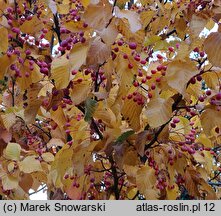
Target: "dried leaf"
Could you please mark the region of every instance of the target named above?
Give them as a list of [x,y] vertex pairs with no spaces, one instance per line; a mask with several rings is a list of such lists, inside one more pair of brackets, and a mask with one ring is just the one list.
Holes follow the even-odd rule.
[[111,51],[110,47],[108,47],[105,43],[104,44],[98,36],[92,43],[88,52],[87,60],[86,61],[87,65],[90,65],[90,67],[95,68],[96,68],[100,65],[101,65],[109,58]]
[[171,99],[166,100],[161,98],[157,98],[152,100],[148,103],[148,106],[146,110],[145,109],[145,114],[147,117],[149,125],[154,128],[158,127],[162,125],[168,121],[171,118],[172,114],[172,108],[173,100]]
[[112,8],[111,4],[107,1],[102,1],[98,3],[100,4],[90,4],[87,8],[83,16],[83,20],[91,27],[95,29],[100,31],[104,29],[109,22],[112,16]]
[[115,13],[116,17],[123,19],[124,18],[128,20],[130,26],[130,30],[133,34],[134,33],[141,29],[142,27],[140,20],[139,14],[134,11],[126,10],[121,10],[117,7],[115,7]]
[[214,109],[210,108],[206,109],[202,114],[200,120],[201,118],[201,123],[204,131],[207,136],[209,136],[211,135],[211,131],[214,127],[218,127],[221,128],[221,111],[218,111]]
[[168,65],[166,76],[165,75],[168,85],[170,86],[174,89],[178,91],[179,93],[184,94],[186,87],[187,84],[191,77],[192,77],[198,73],[197,69],[194,63],[190,61],[187,61],[175,60]]
[[204,48],[210,62],[210,63],[214,65],[214,66],[221,67],[221,56],[220,52],[221,46],[221,32],[214,32],[210,34],[204,42]]

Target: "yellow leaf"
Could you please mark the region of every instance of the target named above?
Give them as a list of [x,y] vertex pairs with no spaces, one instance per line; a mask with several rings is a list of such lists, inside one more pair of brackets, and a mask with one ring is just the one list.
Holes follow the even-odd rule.
[[189,125],[189,120],[187,118],[180,116],[175,117],[178,118],[180,120],[179,123],[177,123],[175,128],[171,128],[170,138],[173,140],[178,141],[182,141],[182,139],[186,139],[182,136],[179,135],[182,134],[188,134],[190,132],[191,128],[190,123]]
[[156,181],[157,183],[157,178],[156,178],[154,169],[148,166],[142,166],[137,172],[136,181],[137,187],[141,194],[143,194],[147,200],[153,199],[157,199],[158,197],[158,191],[155,187]]
[[63,129],[63,128],[66,122],[66,119],[63,109],[59,106],[57,110],[56,111],[52,111],[51,109],[51,119],[55,122],[56,122],[58,126],[62,131]]
[[117,121],[116,117],[113,112],[109,107],[101,105],[101,102],[99,102],[97,109],[95,111],[93,116],[97,119],[102,119],[102,120],[105,124],[107,126],[111,128],[113,128],[117,126],[117,122],[115,121]]
[[155,13],[154,11],[150,10],[148,11],[142,11],[140,15],[141,22],[144,29],[148,24],[149,24],[153,17]]
[[152,35],[154,36],[147,37],[147,38],[144,43],[146,47],[147,46],[151,45],[161,40],[161,37],[157,35]]
[[[122,110],[121,112],[124,118],[128,123],[131,128],[136,131],[138,131],[139,130],[141,126],[140,117],[141,112],[143,108],[143,105],[138,105],[137,102],[134,102],[133,99],[125,99],[124,106],[123,104]],[[143,96],[141,94],[140,97],[144,100],[145,100]]]
[[1,31],[0,38],[0,42],[1,40],[0,45],[0,53],[5,53],[7,51],[8,47],[8,30],[6,28],[2,27],[0,27],[0,33]]
[[214,109],[210,108],[207,109],[202,113],[201,118],[201,123],[204,131],[207,136],[209,136],[211,135],[211,131],[213,128],[217,126],[217,127],[221,128],[221,111],[218,111]]
[[15,62],[16,58],[16,57],[17,56],[13,55],[10,57],[9,57],[6,55],[2,56],[0,58],[1,71],[0,69],[0,80],[2,80],[5,74],[6,73],[7,73],[9,66]]
[[42,157],[44,161],[49,162],[55,161],[54,160],[54,155],[52,153],[48,152],[44,153],[40,156]]
[[7,113],[2,115],[1,114],[1,118],[4,126],[7,130],[8,132],[12,126],[16,123],[16,115],[13,113]]
[[13,176],[9,175],[4,175],[2,178],[2,185],[4,190],[9,190],[16,189],[18,187],[19,179]]
[[27,93],[28,101],[27,100],[28,106],[25,108],[24,113],[25,120],[27,124],[30,124],[35,122],[35,118],[40,107],[42,103],[42,99],[38,97],[38,94],[43,86],[39,83],[38,83],[31,85],[29,89],[27,89]]
[[177,185],[178,184],[173,185],[176,186],[172,189],[167,189],[169,188],[166,189],[167,193],[167,200],[176,200],[177,196],[178,198],[179,193],[179,189]]
[[52,148],[53,146],[58,147],[63,147],[64,143],[61,139],[53,138],[51,139],[50,140],[47,144],[48,149],[49,148]]
[[145,115],[147,116],[148,122],[151,127],[155,128],[160,126],[167,122],[171,117],[172,113],[172,108],[173,100],[171,99],[165,100],[161,98],[157,98],[152,100],[148,103],[147,108],[145,111]]
[[127,194],[127,196],[129,199],[133,199],[135,195],[136,195],[138,190],[136,189],[138,188],[132,188],[132,190],[131,188]]
[[214,32],[210,34],[204,42],[204,48],[210,62],[210,63],[214,65],[214,66],[221,67],[221,56],[220,52],[221,48],[221,32]]
[[56,58],[52,61],[51,70],[51,79],[54,79],[56,88],[58,89],[62,89],[67,87],[69,83],[70,79],[70,66],[71,68],[70,62],[66,57],[65,55],[62,56],[58,58]]
[[57,6],[57,10],[59,14],[68,14],[70,11],[70,4],[58,4]]
[[88,96],[90,92],[91,88],[90,84],[86,81],[82,81],[81,83],[76,83],[73,88],[70,94],[74,105],[77,105],[84,101],[85,101]]
[[206,158],[199,153],[200,152],[195,152],[193,155],[194,159],[199,163],[203,164],[206,163]]
[[221,73],[219,72],[220,73],[214,72],[209,72],[202,74],[203,81],[204,79],[206,84],[210,89],[214,89],[214,90],[218,88],[219,86],[219,80],[221,77]]
[[83,8],[88,8],[86,7],[90,4],[90,0],[81,0],[81,4],[85,7]]
[[13,171],[14,171],[15,165],[15,163],[14,162],[10,162],[7,167],[9,173]]
[[192,77],[198,73],[197,69],[194,63],[190,61],[186,61],[176,60],[167,65],[169,66],[168,67],[166,75],[166,77],[165,75],[168,85],[170,86],[174,89],[178,91],[179,93],[184,94],[186,87],[187,84],[191,77]]
[[33,19],[29,20],[26,19],[24,23],[20,26],[20,30],[24,33],[30,34],[32,35],[38,33],[36,32],[42,31],[40,30],[44,27],[43,24],[40,19],[37,18],[37,16],[32,16],[32,18]]
[[69,60],[71,65],[71,69],[74,70],[79,70],[80,67],[84,64],[86,60],[89,47],[88,45],[76,44],[71,51],[69,56]]
[[16,160],[16,161],[20,160],[20,158],[21,146],[19,144],[15,143],[8,143],[8,144],[4,152],[4,157],[7,159],[12,160]]
[[37,160],[35,155],[31,155],[33,156],[28,156],[23,159],[25,160],[23,160],[19,163],[19,167],[20,171],[23,171],[25,173],[30,173],[38,171],[42,171],[42,169],[41,164],[39,160]]
[[69,147],[68,145],[64,145],[60,151],[56,154],[55,159],[51,166],[51,169],[49,174],[49,178],[53,183],[55,186],[56,187],[60,187],[64,184],[62,183],[64,175],[69,167],[71,167],[73,164],[72,160],[73,150],[69,149]]
[[204,133],[200,133],[199,137],[197,137],[196,142],[202,144],[203,144],[204,147],[209,147],[210,148],[214,147],[210,139],[208,139],[208,138]]

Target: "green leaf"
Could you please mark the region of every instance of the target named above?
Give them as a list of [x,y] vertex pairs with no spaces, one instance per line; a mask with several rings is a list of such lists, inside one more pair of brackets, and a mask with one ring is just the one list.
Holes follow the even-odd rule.
[[94,100],[90,98],[91,99],[87,99],[85,103],[86,107],[85,108],[85,115],[84,120],[88,122],[89,121],[90,121],[95,111],[97,105],[97,101]]
[[127,139],[127,138],[135,133],[135,131],[131,130],[129,131],[127,131],[122,134],[117,138],[116,143],[121,143]]

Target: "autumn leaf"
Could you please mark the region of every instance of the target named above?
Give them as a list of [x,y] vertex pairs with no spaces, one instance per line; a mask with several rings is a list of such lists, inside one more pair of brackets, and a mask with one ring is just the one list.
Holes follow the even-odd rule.
[[88,52],[89,47],[88,43],[87,45],[85,45],[78,44],[74,46],[71,51],[69,55],[69,58],[71,66],[71,70],[79,70],[80,67],[84,64],[85,64]]
[[5,150],[4,154],[5,158],[9,159],[10,160],[16,160],[16,161],[20,160],[20,158],[21,146],[19,144],[15,143],[8,143],[8,144]]
[[112,8],[111,4],[108,1],[104,0],[106,1],[102,1],[97,4],[90,4],[87,8],[84,14],[83,18],[86,23],[88,23],[89,26],[97,30],[102,30],[105,28],[112,16]]
[[19,169],[25,173],[30,173],[38,171],[42,171],[42,168],[39,160],[35,158],[37,157],[33,155],[34,156],[28,156],[23,159],[19,164]]
[[137,171],[136,182],[138,189],[145,197],[147,199],[149,199],[154,200],[158,198],[158,192],[156,188],[154,186],[156,182],[156,180],[155,171],[151,168],[148,166],[143,166]]
[[59,58],[55,58],[52,62],[51,69],[51,80],[52,78],[55,82],[56,87],[57,89],[61,89],[66,88],[70,80],[70,70],[71,66],[69,60],[65,57],[67,56],[63,56]]
[[0,27],[1,34],[0,35],[0,42],[1,40],[0,49],[0,53],[5,53],[7,51],[8,47],[8,38],[7,40],[8,36],[8,30],[5,28],[4,27]]
[[216,109],[209,108],[207,109],[202,113],[201,118],[201,123],[203,128],[206,135],[209,136],[211,135],[211,131],[214,127],[218,126],[216,127],[221,127],[221,118],[220,111],[214,110]]
[[171,99],[165,100],[161,98],[151,100],[148,104],[148,109],[145,110],[145,114],[147,117],[149,125],[154,128],[158,127],[162,125],[168,121],[171,117],[172,113],[172,108],[173,100]]
[[204,46],[206,54],[207,54],[209,60],[214,66],[221,67],[221,56],[219,52],[220,52],[220,47],[221,33],[219,32],[213,32],[208,36],[204,42]]
[[192,77],[198,73],[195,65],[193,62],[189,61],[187,61],[187,62],[178,60],[172,62],[168,65],[167,72],[166,77],[165,75],[168,85],[170,86],[174,89],[178,91],[179,93],[184,94],[186,86],[191,77]]
[[[126,99],[122,108],[122,110],[121,112],[125,120],[128,122],[130,128],[131,127],[133,130],[137,131],[139,130],[141,126],[140,115],[143,108],[143,106],[142,105],[138,105],[137,103],[130,99]],[[142,96],[141,97],[142,99]]]
[[89,100],[88,98],[85,102],[86,107],[85,105],[85,115],[84,120],[86,121],[90,121],[93,116],[94,113],[96,108],[97,102],[94,100],[89,98]]
[[111,52],[110,46],[109,48],[105,43],[104,44],[98,36],[92,43],[89,49],[87,59],[86,61],[87,65],[91,65],[91,67],[97,68],[98,65],[102,65],[109,57]]
[[127,10],[121,10],[117,7],[115,7],[115,13],[117,17],[122,19],[124,18],[128,20],[130,26],[130,30],[133,34],[134,33],[141,29],[142,26],[141,25],[140,17],[139,16],[136,12]]

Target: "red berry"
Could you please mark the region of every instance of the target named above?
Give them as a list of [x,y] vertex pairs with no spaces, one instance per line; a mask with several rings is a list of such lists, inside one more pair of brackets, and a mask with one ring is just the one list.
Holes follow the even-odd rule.
[[196,77],[197,81],[201,81],[202,80],[202,76],[200,75],[199,75]]
[[205,56],[205,52],[201,51],[203,52],[200,52],[200,57],[204,57]]
[[133,68],[133,64],[129,63],[128,66],[129,69],[132,69]]
[[52,110],[55,111],[59,108],[57,107],[59,106],[55,105],[53,107],[52,105]]
[[157,71],[155,70],[151,70],[151,72],[152,74],[156,74]]
[[159,78],[158,76],[156,79],[156,82],[160,82],[161,80],[160,76]]
[[215,130],[216,133],[219,134],[219,127],[216,127]]
[[153,91],[156,87],[157,86],[153,83],[152,82],[151,88]]
[[157,54],[157,58],[161,60],[162,58],[163,60],[163,56],[159,54]]
[[129,48],[133,50],[135,50],[137,48],[137,44],[134,42],[130,42],[129,44]]
[[221,100],[221,92],[219,92],[216,96],[217,101],[218,100]]
[[199,52],[199,48],[197,46],[196,49],[195,47],[193,51],[198,53]]
[[178,118],[174,118],[173,121],[175,124],[180,122],[180,119]]
[[118,46],[122,46],[123,45],[123,41],[121,40],[120,40],[117,42]]
[[134,81],[133,85],[136,87],[140,86],[138,85],[140,84],[136,81]]
[[152,96],[153,98],[152,93],[148,92],[148,98],[152,98]]
[[126,54],[124,54],[123,57],[124,59],[128,59],[128,55]]
[[172,47],[168,47],[168,49],[170,52],[174,52],[174,48]]
[[133,95],[132,97],[132,94],[129,94],[127,97],[127,99],[132,99]]

